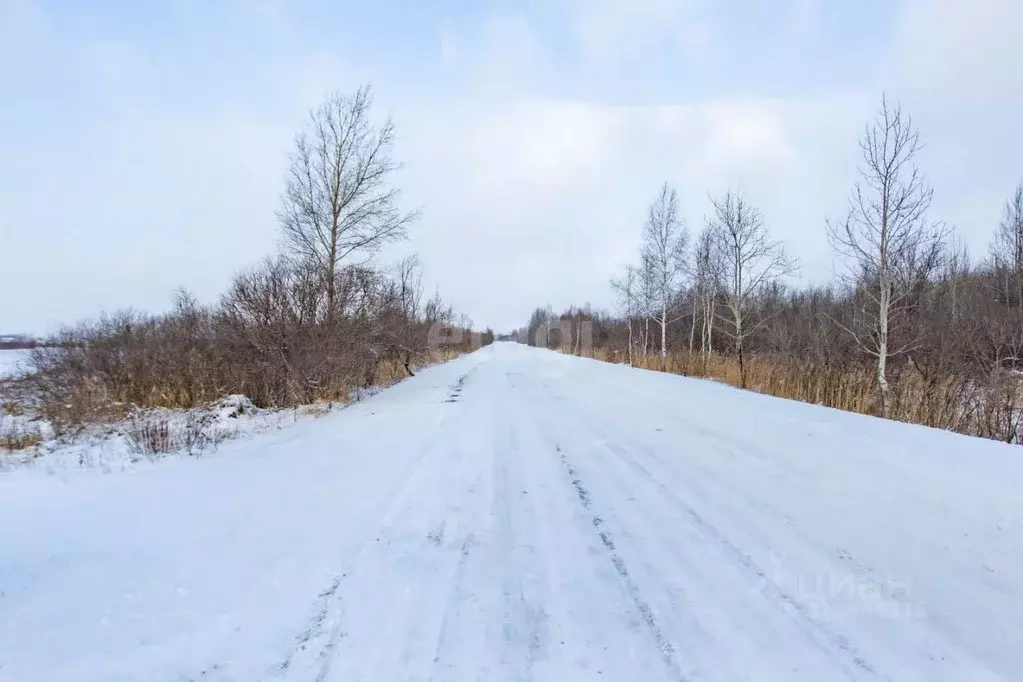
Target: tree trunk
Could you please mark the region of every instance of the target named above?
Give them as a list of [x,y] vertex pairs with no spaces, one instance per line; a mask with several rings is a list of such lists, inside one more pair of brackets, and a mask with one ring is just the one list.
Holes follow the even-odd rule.
[[326,274],[327,280],[327,319],[330,321],[334,320],[335,314],[336,280],[338,227],[336,212],[331,231],[331,245],[328,251]]
[[633,367],[633,323],[631,315],[628,320],[628,357],[629,365]]
[[742,317],[739,313],[734,316],[735,322],[735,346],[739,363],[740,377],[740,388],[746,388],[746,372],[744,360]]
[[888,351],[889,321],[891,289],[887,274],[882,274],[879,306],[877,355],[878,359],[877,369],[879,394],[881,402],[882,414],[884,418],[890,418],[890,388],[886,374],[886,367]]
[[661,329],[661,354],[662,362],[666,357],[666,334],[667,318],[666,305],[662,305],[662,313],[660,321]]
[[689,344],[689,354],[692,355],[694,351],[695,333],[697,313],[697,305],[700,298],[695,290],[693,293],[693,300],[692,319]]

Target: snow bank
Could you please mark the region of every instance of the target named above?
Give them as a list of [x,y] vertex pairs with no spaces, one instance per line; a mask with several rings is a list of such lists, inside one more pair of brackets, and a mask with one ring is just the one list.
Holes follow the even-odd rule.
[[[109,473],[152,464],[162,460],[213,454],[223,442],[285,428],[326,414],[343,406],[319,404],[281,410],[266,410],[255,407],[246,396],[232,394],[205,408],[190,410],[160,408],[135,411],[129,418],[108,424],[92,425],[75,432],[55,433],[53,426],[29,413],[0,416],[0,433],[16,431],[37,431],[43,439],[39,445],[11,452],[0,450],[0,475],[23,469],[63,475],[93,471]],[[146,435],[165,431],[169,452],[155,452],[146,447]]]

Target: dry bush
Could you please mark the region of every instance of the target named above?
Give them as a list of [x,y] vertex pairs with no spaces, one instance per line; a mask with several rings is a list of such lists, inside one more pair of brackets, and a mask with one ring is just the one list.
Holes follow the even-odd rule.
[[178,449],[177,444],[171,433],[171,427],[169,419],[150,417],[130,420],[125,430],[124,436],[129,450],[132,454],[151,456],[173,452]]
[[[308,406],[304,409],[305,414],[315,418],[325,416],[330,413],[332,407],[330,403],[325,403],[319,402]],[[296,412],[295,416],[297,421],[298,412]]]
[[346,402],[355,388],[391,383],[411,373],[414,366],[431,360],[429,341],[432,326],[450,321],[451,313],[436,302],[410,309],[402,297],[405,290],[380,273],[362,268],[346,268],[337,274],[334,309],[327,310],[322,284],[299,265],[278,259],[239,276],[218,306],[204,307],[182,293],[171,313],[155,316],[126,311],[63,330],[31,354],[34,371],[27,380],[41,401],[43,416],[67,431],[86,423],[118,420],[135,408],[194,408],[231,394],[247,395],[257,407],[289,407],[317,402]]
[[129,420],[124,432],[125,441],[131,454],[150,456],[179,452],[192,456],[197,456],[215,448],[224,439],[224,434],[216,432],[213,427],[213,416],[207,413],[191,412],[184,416],[184,423],[176,422],[165,416],[147,415],[137,416]]
[[0,450],[12,452],[37,446],[43,442],[43,435],[39,426],[26,424],[16,420],[11,420],[0,423]]

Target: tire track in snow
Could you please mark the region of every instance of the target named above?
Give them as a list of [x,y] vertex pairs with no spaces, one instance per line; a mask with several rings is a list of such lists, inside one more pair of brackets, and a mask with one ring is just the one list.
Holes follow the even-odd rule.
[[825,650],[831,651],[836,649],[846,654],[854,668],[875,677],[878,671],[846,637],[813,616],[803,604],[769,577],[766,572],[753,558],[725,537],[715,526],[672,491],[622,447],[611,441],[605,441],[605,447],[647,481],[670,503],[682,510],[705,535],[713,540],[736,564],[752,574],[762,587],[764,593],[785,605],[789,611],[795,615],[830,646],[826,646]]
[[[401,511],[403,505],[429,467],[427,443],[436,438],[444,438],[445,418],[437,425],[432,437],[427,439],[415,460],[414,466],[408,474],[391,482],[388,493],[382,497],[382,501],[376,508],[382,513],[369,515],[368,520],[375,523],[379,522],[357,547],[356,557],[348,564],[349,570],[338,574],[318,595],[319,605],[305,628],[293,639],[296,643],[276,668],[274,676],[288,678],[302,674],[295,659],[312,656],[311,648],[319,647],[315,652],[315,665],[307,662],[305,667],[317,668],[316,682],[323,682],[329,673],[337,643],[348,634],[341,630],[342,614],[342,597],[340,590],[343,580],[381,537]],[[460,390],[473,370],[471,369],[459,378],[453,388]],[[324,626],[329,620],[331,624],[329,633]]]
[[[680,682],[688,682],[689,678],[681,670],[676,659],[676,648],[666,636],[657,621],[655,614],[629,573],[625,560],[621,555],[609,531],[605,527],[603,518],[593,512],[591,523],[601,543],[607,552],[613,567],[621,579],[626,590],[660,653],[662,659],[672,676]],[[585,486],[560,445],[554,444],[567,473],[581,506],[587,511],[592,513],[592,501],[589,490]]]
[[502,601],[502,661],[515,675],[515,679],[527,682],[533,679],[536,661],[546,656],[550,638],[547,628],[548,616],[544,608],[545,597],[525,555],[534,552],[539,525],[534,502],[536,487],[529,474],[529,468],[522,465],[516,456],[523,449],[515,428],[508,428],[506,441],[495,455],[494,466],[495,495],[492,508],[493,517],[496,522],[495,539],[496,562],[507,569],[500,582]]
[[447,601],[441,623],[433,660],[434,665],[441,665],[450,635],[451,624],[458,606],[465,601],[463,585],[463,578],[468,560],[473,548],[477,543],[475,536],[471,535],[461,545],[459,559],[451,581],[452,587],[451,594]]
[[[342,582],[346,575],[342,574],[334,579],[330,586],[318,595],[321,602],[320,608],[310,620],[308,627],[298,636],[296,645],[279,666],[281,672],[287,672],[291,667],[296,655],[306,650],[310,642],[323,636],[325,625],[332,609],[333,602]],[[320,658],[328,658],[334,647],[334,635],[339,633],[335,633],[333,626],[331,636],[324,647],[319,653]],[[327,670],[323,669],[317,679],[322,680],[325,676]]]

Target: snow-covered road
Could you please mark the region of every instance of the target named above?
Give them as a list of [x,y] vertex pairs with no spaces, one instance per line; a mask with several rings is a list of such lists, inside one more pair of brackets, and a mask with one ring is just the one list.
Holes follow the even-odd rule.
[[114,474],[77,475],[65,480],[22,471],[0,477],[0,681],[229,680],[465,680],[777,681],[1017,682],[1023,675],[1023,449],[760,396],[709,383],[631,369],[508,344],[497,344],[419,375],[337,414],[266,436],[227,444],[215,455]]

